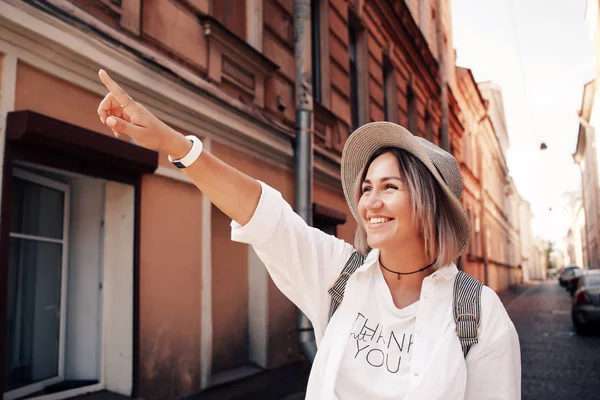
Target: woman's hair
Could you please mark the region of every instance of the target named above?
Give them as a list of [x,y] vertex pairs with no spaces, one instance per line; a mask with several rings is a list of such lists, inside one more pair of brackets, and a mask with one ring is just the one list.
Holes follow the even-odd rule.
[[[393,154],[397,160],[401,174],[405,181],[410,197],[413,221],[423,238],[425,251],[428,259],[436,259],[433,268],[435,269],[453,262],[453,257],[457,252],[458,242],[451,218],[452,213],[447,199],[435,177],[419,159],[405,150],[393,147],[383,147],[375,152],[367,162],[355,185],[355,195],[356,205],[362,194],[362,183],[372,162],[381,155],[387,153]],[[360,253],[367,254],[371,249],[368,244],[365,229],[359,221],[355,236],[355,247]]]

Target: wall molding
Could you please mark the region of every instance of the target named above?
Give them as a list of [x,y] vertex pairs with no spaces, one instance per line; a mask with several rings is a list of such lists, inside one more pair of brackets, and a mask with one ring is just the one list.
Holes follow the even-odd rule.
[[[155,62],[113,46],[54,17],[30,5],[14,0],[0,0],[0,51],[13,56],[49,74],[100,96],[105,94],[106,90],[96,77],[98,69],[103,68],[109,71],[130,94],[168,124],[190,133],[209,138],[289,171],[294,169],[293,139],[257,119],[253,120],[239,110],[231,107],[201,89],[207,86],[212,86],[211,90],[219,89],[167,57],[130,38],[111,27],[104,27],[109,34],[142,47]],[[315,160],[315,181],[341,192],[339,176],[339,166],[328,160]],[[50,0],[52,4],[62,4],[66,11],[86,13],[73,5]],[[164,63],[164,69],[158,68],[156,63]],[[95,20],[94,25],[104,25],[101,21]],[[94,18],[86,14],[86,18]]]

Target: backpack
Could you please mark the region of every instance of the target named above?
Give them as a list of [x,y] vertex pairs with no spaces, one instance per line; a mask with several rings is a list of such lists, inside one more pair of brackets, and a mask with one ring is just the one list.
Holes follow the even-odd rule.
[[[478,280],[463,272],[459,271],[455,281],[453,293],[453,315],[456,326],[456,332],[462,347],[464,357],[466,357],[471,347],[478,342],[478,329],[481,318],[481,293],[483,285]],[[351,275],[364,263],[366,256],[355,251],[346,263],[341,273],[335,282],[328,291],[331,297],[329,321],[343,300],[346,285]]]

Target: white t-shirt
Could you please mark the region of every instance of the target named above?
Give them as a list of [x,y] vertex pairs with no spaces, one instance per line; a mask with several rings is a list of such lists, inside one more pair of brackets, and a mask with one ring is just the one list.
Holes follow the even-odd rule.
[[361,304],[355,315],[351,333],[347,341],[335,385],[335,394],[339,400],[356,399],[404,399],[410,388],[410,371],[411,351],[415,337],[414,333],[418,301],[402,309],[397,309],[379,266],[369,271],[374,275],[367,289],[367,299],[372,299]]

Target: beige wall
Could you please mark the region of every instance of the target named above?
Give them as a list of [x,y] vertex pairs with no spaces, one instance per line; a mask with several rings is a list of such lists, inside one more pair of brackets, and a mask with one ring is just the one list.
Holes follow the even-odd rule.
[[201,193],[193,186],[155,175],[143,176],[141,192],[140,275],[140,398],[171,399],[198,389],[200,380],[201,297],[202,199]]

